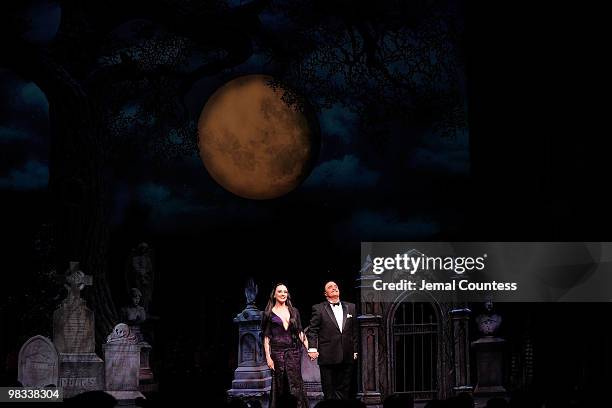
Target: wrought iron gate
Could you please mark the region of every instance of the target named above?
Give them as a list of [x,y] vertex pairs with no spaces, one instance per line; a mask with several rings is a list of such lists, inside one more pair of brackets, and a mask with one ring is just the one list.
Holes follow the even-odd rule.
[[411,394],[415,400],[430,399],[437,397],[439,385],[438,336],[438,321],[434,306],[430,303],[403,302],[397,307],[393,320],[392,332],[393,334],[392,373],[394,393],[404,393]]

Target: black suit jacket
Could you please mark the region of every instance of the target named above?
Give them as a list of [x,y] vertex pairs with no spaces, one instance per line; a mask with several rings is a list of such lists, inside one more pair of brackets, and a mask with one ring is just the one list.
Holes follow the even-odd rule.
[[352,303],[341,301],[341,306],[343,309],[343,328],[341,333],[332,310],[332,305],[327,301],[312,306],[312,315],[307,333],[310,348],[317,348],[319,355],[317,361],[319,365],[349,363],[354,361],[353,353],[358,352],[358,327],[356,316],[355,305]]

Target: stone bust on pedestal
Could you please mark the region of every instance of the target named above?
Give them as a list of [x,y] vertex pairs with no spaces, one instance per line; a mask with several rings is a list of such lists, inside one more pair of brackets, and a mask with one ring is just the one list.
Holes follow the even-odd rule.
[[156,316],[148,316],[144,307],[140,305],[142,294],[138,288],[130,288],[131,304],[122,308],[122,318],[129,328],[131,334],[135,337],[137,345],[141,346],[140,365],[140,373],[139,378],[141,383],[153,381],[153,373],[150,366],[150,354],[152,347],[145,338],[141,326],[146,320],[156,320]]
[[131,300],[131,304],[122,308],[122,320],[129,325],[132,332],[142,341],[142,336],[140,326],[143,322],[147,320],[147,314],[145,308],[139,304],[142,297],[142,294],[138,288],[133,288],[130,290]]
[[478,316],[476,320],[480,332],[485,336],[489,337],[493,337],[502,323],[502,317],[493,311],[493,304],[492,300],[486,300],[485,306],[486,312]]
[[471,344],[474,349],[476,354],[477,372],[477,378],[478,382],[474,394],[484,396],[504,395],[506,390],[503,384],[504,377],[503,372],[504,350],[505,340],[496,335],[499,328],[502,322],[502,317],[494,312],[493,307],[493,302],[489,299],[485,304],[485,312],[477,317],[476,320],[479,329],[483,336]]

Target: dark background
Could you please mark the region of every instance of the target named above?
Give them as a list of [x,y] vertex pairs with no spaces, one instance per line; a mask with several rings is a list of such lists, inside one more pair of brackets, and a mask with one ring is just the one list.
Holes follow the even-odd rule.
[[[598,111],[587,91],[597,89],[596,68],[594,11],[503,4],[487,5],[450,1],[451,15],[462,24],[458,58],[465,82],[457,92],[465,98],[469,145],[451,141],[459,153],[459,159],[435,143],[424,142],[434,121],[423,120],[418,126],[389,124],[381,134],[368,127],[358,128],[353,114],[342,108],[337,118],[328,111],[330,126],[321,113],[322,138],[321,163],[329,162],[331,171],[282,198],[259,203],[235,197],[213,184],[188,149],[185,161],[175,160],[182,155],[151,159],[138,137],[108,169],[110,190],[103,197],[109,201],[107,272],[110,290],[116,306],[126,301],[121,281],[129,251],[140,241],[149,242],[155,254],[156,285],[153,312],[162,318],[156,327],[155,364],[162,393],[207,383],[215,399],[222,399],[236,364],[236,330],[230,319],[244,307],[243,284],[247,277],[254,276],[260,288],[257,303],[262,309],[273,282],[284,280],[305,319],[310,305],[321,300],[322,282],[334,278],[341,287],[343,300],[359,301],[352,289],[359,267],[359,242],[371,240],[609,240],[611,202],[606,193],[606,151],[590,137],[601,134],[595,127]],[[37,95],[23,108],[10,103],[3,106],[3,124],[16,120],[29,123],[23,137],[4,132],[2,150],[2,228],[5,242],[0,335],[0,349],[6,382],[12,378],[10,357],[31,334],[51,334],[51,313],[63,295],[60,285],[47,273],[50,265],[63,272],[71,252],[53,244],[57,211],[55,193],[44,184],[45,166],[53,152],[49,145],[48,116],[36,110]],[[543,391],[581,387],[592,392],[610,380],[611,340],[601,316],[609,316],[610,304],[503,305],[499,306],[505,317],[505,335],[512,340],[514,327],[522,328],[528,315],[535,340],[536,389]],[[189,116],[196,119],[206,96],[225,80],[258,67],[244,66],[236,72],[219,73],[187,95]],[[24,46],[9,33],[3,33],[5,49],[3,89],[18,89],[13,75]],[[442,158],[406,164],[392,153],[399,148],[415,153],[424,146],[442,151]],[[28,188],[20,188],[14,176],[29,159],[34,176],[19,178]],[[397,143],[397,128],[420,136]],[[17,74],[23,82],[36,75],[36,65]],[[67,60],[77,78],[80,67],[75,54]],[[70,31],[86,33],[86,28],[74,25]],[[133,131],[136,136],[148,133],[145,127]],[[274,55],[283,62],[285,55],[277,49]],[[290,70],[273,66],[272,71],[282,73]],[[369,124],[381,125],[379,118]],[[429,115],[420,111],[417,118]]]

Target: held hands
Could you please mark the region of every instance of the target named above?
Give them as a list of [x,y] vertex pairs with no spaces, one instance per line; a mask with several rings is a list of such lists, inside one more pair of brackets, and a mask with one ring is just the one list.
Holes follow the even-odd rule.
[[274,370],[274,363],[272,359],[270,358],[272,357],[266,357],[267,361],[267,363],[268,367],[272,370]]
[[[311,361],[314,361],[317,357],[318,359],[319,354],[318,352],[308,352],[308,356],[310,357]],[[358,353],[353,353],[353,359],[356,360],[357,360],[358,356]]]

